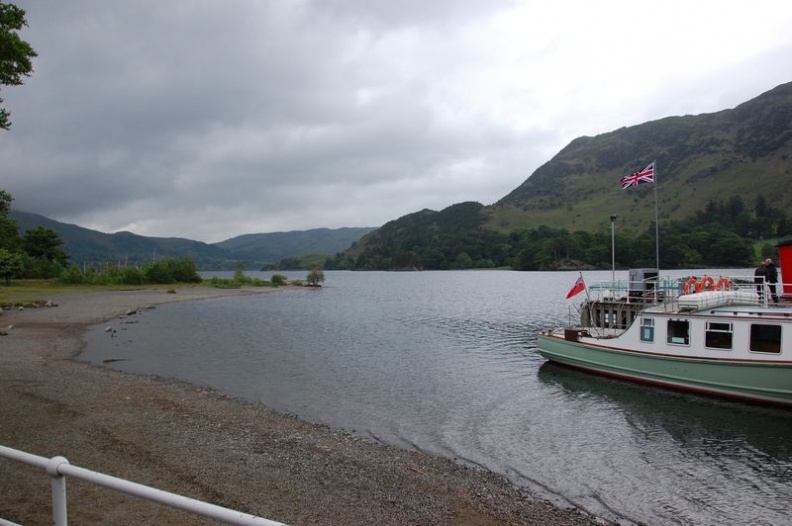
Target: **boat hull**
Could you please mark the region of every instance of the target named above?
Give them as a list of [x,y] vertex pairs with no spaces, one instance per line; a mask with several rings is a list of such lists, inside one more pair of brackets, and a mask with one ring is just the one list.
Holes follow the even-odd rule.
[[557,334],[540,334],[538,338],[538,352],[548,360],[603,375],[680,390],[792,408],[792,363],[745,360],[722,360],[673,356],[621,349],[582,341],[571,341]]

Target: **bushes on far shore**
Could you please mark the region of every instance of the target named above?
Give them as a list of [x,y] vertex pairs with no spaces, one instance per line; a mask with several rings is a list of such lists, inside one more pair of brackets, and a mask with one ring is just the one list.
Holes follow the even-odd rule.
[[203,280],[197,271],[196,266],[188,257],[184,259],[165,259],[140,266],[125,266],[110,264],[89,267],[82,269],[76,265],[72,265],[63,270],[57,280],[60,284],[117,285],[174,284],[183,283],[201,283],[208,286],[219,288],[238,288],[242,286],[265,287],[275,287],[288,285],[301,286],[302,282],[298,280],[289,281],[287,276],[280,274],[273,274],[270,280],[264,280],[257,278],[246,276],[241,268],[237,270],[232,278],[224,278],[214,277]]
[[183,259],[165,259],[140,266],[101,265],[97,268],[91,267],[82,270],[77,265],[72,265],[65,269],[58,279],[62,284],[92,284],[103,285],[116,284],[133,285],[156,284],[191,283],[201,283],[202,280],[193,261],[188,258]]
[[232,278],[225,278],[213,277],[203,281],[203,284],[217,288],[239,288],[242,286],[269,287],[276,287],[277,285],[271,281],[245,276],[235,276]]
[[302,282],[298,280],[294,280],[289,283],[287,276],[279,274],[273,274],[270,280],[264,280],[247,276],[239,269],[235,273],[231,279],[214,277],[203,281],[204,285],[220,288],[238,288],[242,286],[267,287],[276,287],[288,285],[301,286]]

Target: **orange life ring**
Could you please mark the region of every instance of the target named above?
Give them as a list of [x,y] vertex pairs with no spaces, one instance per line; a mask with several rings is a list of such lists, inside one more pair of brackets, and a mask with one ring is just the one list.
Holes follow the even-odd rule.
[[714,290],[715,286],[715,282],[713,278],[705,275],[700,281],[696,287],[696,292],[698,292],[710,290]]
[[721,290],[725,291],[729,291],[730,289],[730,281],[728,278],[721,276],[715,286],[715,290],[721,291]]
[[689,294],[693,293],[697,291],[697,287],[698,281],[695,277],[690,277],[685,283],[683,290],[684,294]]

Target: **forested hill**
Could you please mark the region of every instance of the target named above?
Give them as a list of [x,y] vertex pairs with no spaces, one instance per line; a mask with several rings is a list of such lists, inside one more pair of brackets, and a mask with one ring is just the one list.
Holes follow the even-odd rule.
[[239,258],[253,261],[278,262],[286,258],[293,258],[311,254],[333,254],[348,249],[353,242],[358,240],[364,235],[372,231],[375,227],[344,227],[335,229],[322,228],[299,231],[247,234],[238,236],[213,245],[225,250]]
[[[754,256],[748,241],[789,234],[789,223],[785,215],[792,200],[792,82],[780,86],[732,109],[704,115],[670,117],[591,137],[578,137],[497,204],[460,203],[439,212],[424,210],[390,222],[370,234],[330,265],[345,268],[456,268],[502,266],[521,268],[559,268],[567,264],[610,265],[610,217],[615,214],[617,234],[627,246],[621,255],[623,265],[653,265],[653,230],[655,199],[653,184],[621,189],[620,178],[655,161],[660,225],[684,223],[684,228],[661,240],[668,267],[719,262],[732,265],[752,265]],[[715,228],[726,229],[744,242],[714,232]],[[722,242],[717,258],[707,248]],[[696,230],[710,225],[706,235]],[[696,242],[689,240],[696,231]]]

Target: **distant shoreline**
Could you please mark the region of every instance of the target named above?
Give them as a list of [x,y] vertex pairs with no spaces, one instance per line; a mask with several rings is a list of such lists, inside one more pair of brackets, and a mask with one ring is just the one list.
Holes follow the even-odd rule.
[[[450,460],[376,443],[179,381],[147,375],[134,375],[77,361],[87,328],[133,311],[172,302],[288,291],[269,288],[219,289],[197,286],[177,289],[175,295],[162,289],[64,293],[47,297],[59,306],[5,311],[0,327],[14,326],[7,336],[0,336],[0,368],[5,378],[0,384],[0,444],[45,457],[64,455],[72,464],[290,524],[400,524],[481,525],[512,524],[589,525],[597,522],[577,510],[563,510],[517,489],[499,475],[459,465]],[[213,524],[178,511],[76,481],[69,483],[69,516],[76,524],[184,524]],[[49,524],[51,507],[46,475],[41,471],[1,458],[0,493],[4,494],[0,517],[24,524]]]

